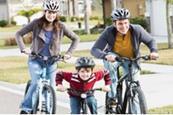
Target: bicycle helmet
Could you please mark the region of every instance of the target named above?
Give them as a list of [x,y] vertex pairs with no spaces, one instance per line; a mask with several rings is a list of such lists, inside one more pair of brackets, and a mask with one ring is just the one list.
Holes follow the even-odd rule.
[[120,8],[116,9],[114,9],[111,14],[112,21],[124,19],[128,19],[130,17],[130,13],[128,9]]
[[76,69],[78,69],[82,67],[89,67],[93,68],[95,65],[95,63],[93,59],[88,57],[82,57],[78,58],[75,64]]
[[55,11],[59,11],[60,9],[60,0],[44,0],[43,5],[43,9],[46,10]]

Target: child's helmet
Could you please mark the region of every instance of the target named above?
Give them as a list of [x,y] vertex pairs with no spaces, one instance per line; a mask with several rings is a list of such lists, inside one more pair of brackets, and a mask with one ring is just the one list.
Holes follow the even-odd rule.
[[93,59],[88,57],[81,57],[79,58],[78,58],[75,64],[76,69],[83,67],[89,67],[93,68],[95,65],[95,63]]
[[130,17],[130,13],[128,9],[120,8],[116,9],[114,9],[111,14],[112,21],[124,19],[128,19]]
[[44,0],[43,5],[43,9],[46,10],[55,11],[59,11],[60,9],[60,0]]

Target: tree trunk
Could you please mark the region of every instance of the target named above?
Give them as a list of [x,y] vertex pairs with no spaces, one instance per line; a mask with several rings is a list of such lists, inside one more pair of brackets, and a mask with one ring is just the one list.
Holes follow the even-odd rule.
[[173,48],[172,39],[172,29],[170,17],[169,12],[169,7],[170,3],[169,5],[169,0],[166,0],[166,14],[167,24],[168,38],[168,48]]
[[88,9],[89,11],[88,5],[89,7],[89,0],[84,0],[84,18],[85,28],[85,32],[88,34],[90,34],[89,23],[89,13]]
[[9,0],[6,0],[7,10],[8,14],[7,12],[8,18],[8,23],[10,26],[11,22],[11,18],[10,11]]

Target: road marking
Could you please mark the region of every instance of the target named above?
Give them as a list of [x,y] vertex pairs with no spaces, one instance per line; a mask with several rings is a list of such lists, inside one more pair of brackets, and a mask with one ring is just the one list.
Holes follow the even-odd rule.
[[24,95],[24,92],[16,90],[2,86],[0,86],[0,89],[4,90],[5,91],[6,91],[20,95]]
[[[19,95],[24,96],[24,91],[21,91],[10,88],[8,88],[4,86],[0,86],[0,89],[5,91]],[[69,104],[70,103],[63,103],[62,101],[58,101],[57,99],[57,105],[62,107],[70,109]]]

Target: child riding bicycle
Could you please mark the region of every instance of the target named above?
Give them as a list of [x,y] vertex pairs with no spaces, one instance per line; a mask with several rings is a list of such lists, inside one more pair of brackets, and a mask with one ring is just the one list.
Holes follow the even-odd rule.
[[[77,71],[76,73],[66,72],[59,72],[56,74],[56,78],[57,88],[59,91],[66,91],[66,89],[62,84],[63,79],[70,83],[70,88],[81,92],[86,92],[92,89],[95,83],[100,80],[104,78],[105,84],[106,85],[102,87],[102,90],[106,92],[110,90],[111,79],[110,79],[108,71],[104,70],[93,72],[93,70],[95,66],[95,62],[91,58],[87,57],[82,57],[78,58],[75,64],[75,67]],[[74,93],[73,92],[69,92],[70,98],[71,115],[72,114],[80,114],[80,108],[81,110],[80,103],[80,97]],[[87,104],[90,110],[91,114],[97,114],[97,103],[95,97],[92,95],[87,97]]]

